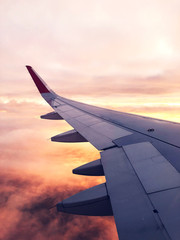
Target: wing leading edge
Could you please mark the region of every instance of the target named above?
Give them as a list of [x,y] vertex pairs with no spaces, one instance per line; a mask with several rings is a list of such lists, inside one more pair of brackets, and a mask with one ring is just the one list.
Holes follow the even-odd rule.
[[[75,214],[100,216],[109,215],[114,215],[119,238],[125,240],[153,239],[160,240],[170,239],[175,240],[180,240],[180,230],[179,226],[180,218],[180,150],[177,136],[180,131],[180,125],[169,122],[165,122],[154,119],[144,118],[140,116],[113,111],[81,103],[61,97],[52,91],[35,71],[30,66],[26,66],[41,95],[55,111],[45,115],[40,118],[57,120],[58,119],[67,121],[74,129],[74,130],[52,137],[52,141],[65,142],[82,142],[87,141],[101,151],[101,158],[73,170],[73,173],[92,176],[105,175],[106,183],[91,188],[77,194],[57,204],[57,210]],[[163,133],[168,124],[171,131],[166,131],[165,138],[163,138]],[[153,132],[148,130],[153,128]]]

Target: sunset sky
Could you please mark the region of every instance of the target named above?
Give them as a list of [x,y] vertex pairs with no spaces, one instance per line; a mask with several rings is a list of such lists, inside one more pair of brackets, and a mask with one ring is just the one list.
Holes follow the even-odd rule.
[[74,144],[53,143],[48,138],[72,128],[63,121],[54,121],[42,120],[38,117],[52,110],[38,93],[24,65],[31,65],[56,93],[75,100],[109,108],[173,121],[180,122],[180,0],[125,0],[89,0],[58,0],[20,1],[5,0],[0,3],[0,27],[1,31],[0,46],[1,61],[0,68],[0,162],[1,172],[0,179],[1,193],[0,206],[1,210],[0,221],[0,239],[8,240],[13,239],[53,240],[88,239],[96,240],[105,239],[117,239],[113,218],[100,218],[68,215],[56,213],[55,209],[47,210],[51,206],[77,192],[105,181],[104,178],[78,176],[72,175],[72,169],[99,157],[98,151],[88,143]]

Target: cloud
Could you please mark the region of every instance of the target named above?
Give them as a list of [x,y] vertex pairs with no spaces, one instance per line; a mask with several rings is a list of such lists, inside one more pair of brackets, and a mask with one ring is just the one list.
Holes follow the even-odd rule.
[[22,0],[15,4],[8,1],[2,3],[0,7],[1,15],[1,53],[3,61],[0,66],[2,83],[1,92],[3,88],[10,93],[16,91],[23,93],[23,85],[29,86],[25,90],[31,92],[33,89],[24,66],[26,64],[31,64],[39,70],[42,75],[53,81],[54,86],[61,86],[62,90],[65,86],[58,80],[70,78],[73,83],[72,74],[75,82],[78,77],[84,76],[84,79],[95,76],[102,75],[106,76],[116,74],[128,76],[147,76],[156,74],[172,68],[179,69],[179,8],[179,4],[177,0],[169,2],[160,0],[156,1],[154,0],[147,4],[143,1],[120,1],[114,0],[113,3],[108,0],[99,2],[95,1],[85,2],[80,0],[75,3],[72,1],[57,1],[55,0],[53,6],[50,1],[43,2],[39,1],[23,2]]
[[[89,144],[68,144],[52,143],[46,139],[61,132],[69,130],[69,125],[61,121],[48,121],[39,119],[39,115],[52,110],[49,107],[41,104],[37,99],[16,97],[17,95],[7,96],[2,97],[0,102],[1,116],[2,116],[0,128],[1,134],[0,138],[1,160],[0,166],[2,170],[0,181],[1,194],[0,205],[1,211],[0,220],[3,224],[0,227],[0,238],[7,240],[17,239],[24,240],[37,239],[43,240],[50,239],[54,240],[59,239],[63,239],[68,240],[73,239],[93,239],[97,240],[102,239],[117,239],[117,235],[113,219],[108,217],[102,218],[68,215],[62,213],[58,213],[53,209],[48,209],[58,202],[82,190],[105,181],[104,178],[97,178],[72,175],[72,169],[85,163],[99,158],[99,153]],[[117,87],[121,88],[118,82],[119,76],[109,77],[103,75],[93,79],[93,84],[87,82],[82,87],[80,93],[92,88],[93,92],[82,98],[90,97],[98,95],[107,97],[107,93],[133,94],[142,94],[144,100],[147,89],[142,87],[140,89],[136,88],[132,78],[128,78],[119,91]],[[126,102],[118,108],[116,103],[114,109],[127,112],[139,113],[143,115],[150,115],[155,117],[164,113],[169,118],[176,116],[179,111],[179,106],[158,104],[153,106],[152,101],[149,106],[136,104],[136,102],[130,105]],[[157,87],[159,90],[163,83],[168,87],[168,79],[163,75],[154,75],[147,78],[138,78],[135,83],[139,86],[146,82],[155,86],[155,92],[149,96],[163,94],[163,92],[174,91],[174,89],[162,89],[158,94]],[[111,97],[111,101],[103,102],[103,104],[113,108],[112,104],[116,99]],[[76,89],[70,89],[73,90],[65,93],[75,96]],[[173,88],[178,87],[177,76],[173,84]],[[101,87],[104,80],[108,83],[105,87]],[[97,87],[95,90],[95,83],[97,81]],[[97,98],[93,104],[96,105]]]
[[[38,239],[43,240],[50,239],[54,240],[59,239],[67,240],[76,239],[89,239],[93,240],[106,239],[117,239],[112,217],[93,217],[70,215],[62,213],[57,213],[55,209],[48,209],[52,206],[63,199],[76,193],[84,189],[75,184],[68,183],[64,185],[60,183],[59,184],[52,182],[48,184],[41,178],[35,175],[24,174],[21,172],[16,171],[16,172],[7,171],[0,176],[1,198],[0,206],[1,212],[1,220],[2,224],[0,228],[0,232],[1,238],[7,240],[14,239],[18,239],[22,240],[27,239]],[[13,217],[14,218],[9,218],[9,214]]]
[[35,117],[41,110],[45,110],[44,106],[35,103],[12,101],[1,102],[2,115],[1,134],[0,138],[1,160],[0,193],[1,197],[0,202],[0,208],[1,212],[0,219],[1,224],[0,229],[0,238],[7,240],[16,239],[25,240],[36,239],[40,240],[53,239],[51,240],[63,239],[67,240],[74,239],[110,239],[112,234],[117,239],[115,226],[113,222],[113,218],[106,218],[69,215],[62,213],[57,213],[55,208],[49,209],[49,208],[65,198],[70,196],[80,191],[104,182],[104,178],[100,177],[88,177],[73,175],[72,169],[79,166],[84,163],[96,159],[99,155],[97,151],[88,144],[69,145],[65,144],[55,144],[45,139],[50,133],[53,134],[66,130],[67,125],[62,122],[44,121]]
[[31,64],[48,84],[60,95],[95,105],[104,106],[118,110],[156,117],[180,121],[178,106],[172,104],[179,104],[179,79],[180,75],[179,68],[180,37],[179,30],[180,19],[179,14],[180,5],[178,0],[167,1],[153,0],[148,3],[142,0],[138,1],[98,1],[94,0],[87,2],[81,0],[51,1],[22,1],[15,2],[4,0],[0,6],[1,20],[1,46],[0,83],[1,98],[0,105],[1,122],[0,127],[0,166],[2,170],[1,188],[1,211],[0,220],[6,225],[0,226],[3,239],[50,239],[55,240],[59,237],[65,239],[100,239],[115,239],[110,219],[78,217],[71,215],[61,215],[43,208],[60,198],[70,195],[81,189],[95,185],[101,182],[101,178],[88,178],[80,176],[72,176],[71,170],[86,162],[99,158],[99,153],[89,144],[67,144],[53,143],[47,140],[52,136],[71,129],[66,123],[40,120],[38,116],[52,110],[42,100],[25,68],[25,64]]

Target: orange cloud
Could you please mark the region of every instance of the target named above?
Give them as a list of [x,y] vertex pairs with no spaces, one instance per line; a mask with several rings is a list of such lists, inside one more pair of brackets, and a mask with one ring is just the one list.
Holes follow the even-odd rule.
[[[39,119],[39,115],[51,111],[50,107],[43,105],[35,100],[31,102],[27,100],[12,99],[7,97],[6,100],[1,100],[0,105],[2,120],[0,127],[1,134],[0,139],[0,155],[1,159],[0,166],[3,172],[0,179],[1,191],[1,197],[0,206],[1,210],[0,223],[0,238],[5,239],[17,238],[21,240],[25,239],[37,239],[44,240],[49,239],[56,240],[61,238],[66,240],[75,239],[92,239],[96,240],[105,239],[117,239],[116,229],[112,217],[102,218],[67,215],[63,213],[57,213],[55,209],[48,210],[49,207],[66,198],[82,190],[101,183],[106,180],[102,177],[91,177],[77,176],[72,174],[72,169],[92,160],[99,158],[99,153],[89,143],[73,144],[54,143],[46,139],[61,132],[69,130],[71,127],[63,121],[48,121]],[[179,106],[162,105],[156,106],[142,106],[134,104],[128,106],[125,102],[118,110],[156,116],[166,114],[168,119],[168,113],[174,116],[180,111]],[[117,104],[113,107],[117,110]]]
[[[99,158],[99,153],[89,144],[67,144],[53,143],[47,140],[52,136],[72,128],[62,121],[45,121],[38,119],[40,115],[52,110],[45,104],[38,94],[32,81],[24,66],[30,63],[55,91],[61,95],[92,104],[123,111],[171,120],[180,121],[179,112],[179,91],[180,87],[179,80],[180,27],[179,4],[177,0],[170,1],[152,0],[147,5],[145,1],[117,1],[113,2],[105,0],[102,5],[97,1],[53,1],[37,1],[33,0],[15,2],[3,1],[0,7],[1,17],[1,43],[0,48],[2,60],[0,66],[0,89],[1,93],[0,102],[1,123],[0,128],[0,155],[1,159],[0,166],[4,173],[2,181],[2,194],[1,223],[7,223],[0,232],[3,239],[56,239],[63,236],[63,239],[98,239],[115,239],[114,230],[110,229],[112,221],[96,218],[88,218],[65,215],[59,218],[55,213],[51,214],[40,207],[49,205],[46,198],[55,200],[53,196],[60,198],[77,191],[104,181],[104,178],[73,176],[71,172],[73,168],[92,160]],[[69,192],[62,192],[68,186]],[[84,233],[84,228],[89,231]]]
[[7,110],[2,113],[3,119],[3,125],[0,126],[1,133],[0,140],[0,156],[1,160],[0,165],[2,172],[0,179],[1,196],[0,205],[1,212],[0,221],[0,238],[5,239],[38,239],[42,240],[51,239],[53,240],[62,239],[68,240],[73,239],[92,239],[96,240],[105,239],[117,239],[116,229],[112,217],[92,217],[69,215],[62,213],[57,213],[55,209],[48,209],[52,206],[66,198],[80,191],[101,183],[106,180],[102,177],[89,177],[74,175],[72,173],[72,169],[99,157],[98,152],[88,144],[67,144],[53,143],[44,139],[50,134],[59,133],[56,131],[63,131],[70,127],[62,121],[51,121],[41,120],[36,117],[37,112],[36,108],[43,111],[45,109],[37,104],[23,103],[12,102],[1,104],[1,108]]
[[0,222],[0,238],[5,239],[38,239],[42,240],[51,239],[55,240],[60,239],[70,240],[71,239],[89,239],[93,240],[108,239],[117,239],[116,230],[112,217],[92,217],[69,215],[61,213],[57,213],[55,209],[48,209],[59,201],[69,196],[74,194],[78,191],[83,190],[83,188],[78,186],[78,183],[72,183],[62,184],[60,181],[59,184],[52,182],[44,182],[42,178],[32,174],[26,174],[20,171],[5,171],[0,178],[1,196],[0,207],[1,211]]

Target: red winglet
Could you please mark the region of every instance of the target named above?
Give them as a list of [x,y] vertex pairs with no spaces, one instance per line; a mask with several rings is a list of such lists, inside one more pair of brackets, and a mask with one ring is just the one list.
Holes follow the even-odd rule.
[[46,86],[44,82],[41,78],[33,69],[31,66],[26,66],[26,67],[30,74],[40,93],[48,93],[50,92]]

